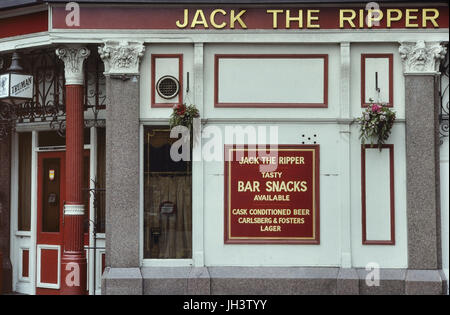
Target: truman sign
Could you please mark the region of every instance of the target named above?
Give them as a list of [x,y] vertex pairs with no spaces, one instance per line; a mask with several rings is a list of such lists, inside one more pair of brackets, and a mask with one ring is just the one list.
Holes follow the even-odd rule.
[[33,76],[29,75],[25,75],[13,73],[9,73],[0,75],[0,100],[4,100],[8,103],[11,99],[28,100],[33,98]]

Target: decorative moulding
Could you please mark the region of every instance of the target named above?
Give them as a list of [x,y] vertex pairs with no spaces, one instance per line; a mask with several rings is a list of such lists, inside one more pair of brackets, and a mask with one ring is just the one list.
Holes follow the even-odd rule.
[[83,66],[84,60],[88,58],[90,54],[90,50],[85,47],[64,47],[56,49],[56,54],[64,63],[65,67],[65,75],[66,85],[84,85],[84,79]]
[[72,204],[67,204],[65,205],[64,206],[64,215],[69,216],[74,216],[78,215],[79,216],[83,216],[84,214],[84,205]]
[[415,42],[400,42],[399,52],[403,63],[403,68],[404,74],[422,75],[437,74],[439,71],[440,62],[445,58],[446,48],[442,46],[440,42],[426,42],[422,40]]
[[145,47],[141,41],[106,41],[103,46],[99,47],[98,51],[100,56],[104,62],[105,66],[105,75],[116,76],[135,75],[139,75],[139,63],[144,54]]

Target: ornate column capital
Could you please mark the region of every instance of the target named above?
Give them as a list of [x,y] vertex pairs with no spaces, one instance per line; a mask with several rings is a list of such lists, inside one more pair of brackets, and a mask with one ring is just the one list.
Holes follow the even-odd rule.
[[400,42],[399,52],[403,63],[404,74],[429,74],[433,75],[438,73],[440,62],[445,58],[446,52],[446,48],[439,42],[425,42],[422,40],[415,42]]
[[105,74],[113,76],[138,75],[139,73],[139,67],[140,59],[144,56],[145,47],[141,41],[127,41],[106,41],[103,46],[98,47],[98,51],[100,56],[104,62],[105,66]]
[[56,54],[64,63],[65,67],[65,75],[66,85],[84,85],[84,75],[83,66],[84,60],[88,58],[90,54],[90,50],[85,47],[64,47],[56,49]]

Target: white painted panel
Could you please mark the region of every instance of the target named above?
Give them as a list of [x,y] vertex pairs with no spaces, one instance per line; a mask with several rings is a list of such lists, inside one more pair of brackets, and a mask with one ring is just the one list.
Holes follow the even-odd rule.
[[362,229],[361,192],[361,143],[359,137],[359,127],[356,125],[352,125],[351,132],[351,179],[350,183],[351,187],[351,204],[352,266],[356,268],[365,268],[368,263],[375,262],[382,268],[407,268],[408,264],[407,252],[407,218],[406,195],[406,162],[405,125],[402,121],[394,124],[391,135],[389,139],[389,143],[394,144],[394,179],[395,209],[395,245],[386,245],[368,246],[362,244]]
[[370,149],[366,149],[365,180],[366,206],[366,236],[367,240],[390,240],[391,237],[390,232],[390,172],[389,168],[390,164],[389,155],[389,149],[384,149],[380,152],[378,148]]
[[324,60],[321,58],[282,58],[278,59],[272,58],[254,58],[256,59],[244,58],[239,59],[231,58],[219,58],[219,84],[218,86],[220,103],[317,103],[319,104],[324,102]]
[[[405,79],[403,72],[402,60],[398,51],[398,43],[368,43],[364,44],[358,43],[352,43],[350,51],[351,61],[350,69],[351,73],[350,95],[351,99],[351,116],[356,118],[361,116],[362,109],[361,106],[361,55],[364,54],[393,54],[393,109],[396,113],[396,119],[405,119]],[[330,78],[330,86],[332,84]]]
[[[339,178],[339,163],[338,158],[326,158],[335,157],[338,150],[339,126],[330,124],[298,124],[281,124],[277,125],[280,144],[301,144],[303,136],[312,138],[316,135],[320,145],[320,245],[302,245],[282,244],[276,245],[246,244],[224,244],[224,161],[204,161],[204,193],[204,250],[206,266],[340,266],[340,241],[341,227],[339,223],[340,217],[339,203],[340,199]],[[265,127],[267,132],[265,137],[258,137],[258,143],[275,143],[270,141],[269,126],[260,126],[251,123],[249,127]],[[220,132],[225,133],[226,124],[206,124],[204,128],[214,127]],[[223,146],[219,146],[218,151],[219,160],[223,158]],[[204,141],[204,150],[207,145],[207,141]],[[243,143],[241,139],[238,143]]]
[[179,71],[179,64],[180,60],[177,58],[155,58],[155,87],[152,88],[155,94],[155,103],[163,103],[172,104],[178,101],[178,95],[171,99],[165,99],[159,96],[159,95],[156,91],[156,84],[161,77],[168,75],[172,76],[179,80],[180,76]]
[[[96,256],[95,275],[95,294],[97,295],[101,294],[101,289],[102,269],[102,255],[106,253],[104,249],[98,249],[94,252],[96,252]],[[104,240],[102,240],[101,243],[104,243]],[[100,247],[100,244],[97,245]]]
[[[217,118],[221,119],[226,117],[231,119],[235,118],[252,117],[271,121],[278,118],[288,118],[292,119],[299,118],[303,119],[312,118],[336,118],[339,112],[340,53],[339,44],[311,45],[300,44],[296,45],[282,44],[273,45],[263,44],[259,45],[241,44],[229,44],[225,45],[213,44],[205,45],[204,64],[204,113],[202,113],[202,118],[213,119]],[[281,109],[276,107],[269,108],[265,107],[254,107],[245,109],[241,107],[214,107],[215,97],[214,89],[215,59],[215,55],[231,55],[234,54],[253,54],[268,55],[279,54],[311,55],[324,54],[328,55],[328,108],[285,108]]]
[[[19,250],[19,258],[20,260],[18,261],[19,265],[18,276],[19,274],[19,281],[26,282],[30,282],[30,271],[29,267],[30,249],[27,247],[20,247]],[[24,259],[24,251],[28,251],[28,269],[26,272],[28,273],[28,277],[23,277],[23,274],[25,267],[23,263]]]
[[[389,58],[365,58],[365,103],[370,103],[370,98],[376,102],[387,103],[389,102]],[[379,92],[377,92],[376,87],[376,72],[378,77],[378,84]]]
[[[152,97],[152,92],[157,94],[152,84],[152,55],[172,54],[170,55],[183,54],[183,72],[182,76],[183,86],[183,99],[188,103],[196,104],[194,92],[195,79],[194,76],[193,53],[194,49],[192,44],[179,44],[175,45],[167,44],[152,44],[147,47],[144,56],[141,60],[140,69],[140,78],[139,82],[140,86],[140,91],[139,95],[140,99],[140,119],[151,119],[160,118],[167,121],[172,112],[172,107],[151,107]],[[164,72],[155,73],[156,80],[155,85],[157,80]],[[188,71],[190,73],[189,80],[189,93],[187,93],[188,84],[187,75]],[[175,98],[167,104],[174,104],[175,99],[177,103],[179,98]],[[177,63],[178,64],[178,58],[168,58]],[[158,102],[158,101],[155,96],[155,101]],[[176,71],[178,72],[178,65]]]

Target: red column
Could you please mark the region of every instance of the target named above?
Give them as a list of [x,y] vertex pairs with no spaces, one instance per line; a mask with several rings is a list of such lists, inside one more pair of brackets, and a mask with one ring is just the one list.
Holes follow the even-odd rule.
[[82,185],[83,185],[83,142],[84,138],[83,134],[84,128],[83,105],[83,86],[79,85],[66,85],[66,201],[64,209],[64,247],[61,262],[61,294],[85,294],[86,290],[87,266],[83,238],[84,209]]
[[89,50],[83,47],[72,46],[74,47],[57,49],[56,53],[60,59],[64,61],[65,67],[66,91],[66,198],[64,207],[63,228],[63,252],[61,260],[61,294],[80,295],[86,294],[87,284],[87,263],[84,249],[83,234],[84,207],[82,186],[83,184],[83,162],[84,138],[83,134],[84,128],[83,92],[84,78],[83,65],[84,61],[89,55]]

